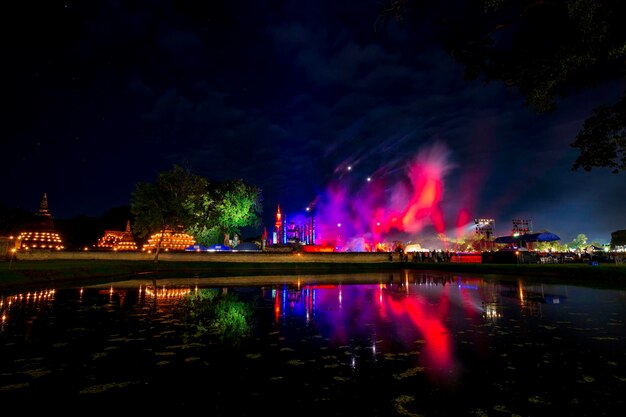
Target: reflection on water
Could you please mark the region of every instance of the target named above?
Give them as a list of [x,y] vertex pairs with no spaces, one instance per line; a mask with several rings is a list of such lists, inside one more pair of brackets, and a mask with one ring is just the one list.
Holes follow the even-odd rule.
[[[136,280],[82,288],[54,289],[3,295],[0,301],[0,398],[29,398],[54,394],[86,404],[103,400],[123,400],[146,393],[174,395],[180,407],[193,407],[185,398],[200,393],[213,404],[204,408],[216,415],[244,415],[274,409],[272,399],[286,388],[293,394],[279,397],[283,403],[330,415],[545,415],[556,412],[574,415],[610,415],[624,405],[620,393],[626,382],[625,299],[623,291],[598,290],[562,285],[526,285],[522,280],[498,281],[458,274],[414,271],[385,274],[217,279]],[[238,343],[224,343],[224,333],[239,337]],[[198,379],[220,383],[209,391]],[[227,407],[219,401],[238,398]],[[245,304],[251,309],[250,317],[241,306]]]

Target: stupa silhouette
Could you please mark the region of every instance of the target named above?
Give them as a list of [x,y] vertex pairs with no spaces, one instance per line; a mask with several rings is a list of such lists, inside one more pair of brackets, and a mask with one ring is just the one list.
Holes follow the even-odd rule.
[[35,213],[33,220],[24,226],[18,236],[19,250],[39,250],[43,249],[50,250],[60,250],[64,249],[63,243],[59,234],[55,229],[53,218],[48,205],[47,193],[44,192],[38,212]]

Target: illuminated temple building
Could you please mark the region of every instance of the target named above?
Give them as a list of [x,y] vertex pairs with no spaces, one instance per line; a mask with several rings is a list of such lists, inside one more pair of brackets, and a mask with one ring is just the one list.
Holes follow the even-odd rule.
[[[186,248],[195,244],[195,238],[189,234],[176,232],[167,228],[163,234],[161,245],[161,250],[166,251],[182,251]],[[143,246],[142,251],[149,251],[156,250],[158,244],[161,237],[161,233],[156,233],[151,236]]]
[[308,218],[304,224],[296,224],[293,220],[287,224],[287,218],[284,218],[280,209],[280,205],[278,205],[272,238],[272,244],[290,244],[315,245],[315,222],[313,217]]
[[55,229],[52,215],[48,207],[47,193],[44,193],[42,199],[39,210],[34,216],[34,220],[23,228],[17,238],[17,247],[22,250],[37,250],[42,249],[51,250],[60,250],[64,249],[62,239]]
[[107,230],[104,232],[104,236],[99,239],[97,245],[98,248],[109,249],[115,251],[133,251],[138,249],[131,231],[130,221],[127,221],[126,229],[123,231],[111,230]]

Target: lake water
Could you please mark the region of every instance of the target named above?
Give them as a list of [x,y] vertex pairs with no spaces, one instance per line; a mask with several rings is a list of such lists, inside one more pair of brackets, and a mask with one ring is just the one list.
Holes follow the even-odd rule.
[[192,278],[120,281],[78,288],[45,288],[2,294],[0,333],[0,404],[31,411],[56,409],[92,412],[96,406],[108,413],[133,412],[200,411],[209,416],[308,415],[331,416],[621,416],[626,388],[626,292],[566,285],[526,284],[523,279],[418,271],[389,273],[225,278]]

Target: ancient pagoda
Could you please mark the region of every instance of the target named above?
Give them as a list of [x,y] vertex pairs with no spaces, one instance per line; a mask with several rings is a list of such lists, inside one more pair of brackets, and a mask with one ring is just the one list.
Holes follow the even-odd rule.
[[138,249],[131,230],[130,221],[128,219],[125,231],[113,230],[105,230],[104,235],[98,240],[97,247],[103,249],[109,249],[115,251],[133,251]]
[[18,236],[18,246],[20,250],[60,250],[64,249],[63,243],[60,235],[56,232],[52,216],[48,206],[47,194],[44,191],[39,210],[35,213],[33,221],[25,226]]
[[141,250],[149,253],[156,250],[160,240],[160,250],[167,252],[168,251],[184,251],[186,248],[195,244],[195,238],[187,233],[181,232],[177,232],[170,228],[166,228],[166,229],[161,237],[161,233],[154,233],[143,246]]

